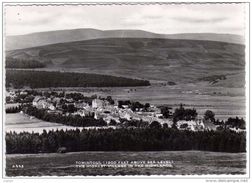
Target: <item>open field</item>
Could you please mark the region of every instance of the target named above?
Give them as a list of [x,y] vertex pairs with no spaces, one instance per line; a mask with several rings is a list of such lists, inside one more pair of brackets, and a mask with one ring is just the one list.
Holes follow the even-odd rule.
[[76,127],[66,126],[56,123],[46,122],[35,118],[31,118],[28,116],[24,114],[19,113],[15,113],[13,114],[6,114],[6,120],[5,127],[5,131],[10,132],[8,131],[23,132],[23,131],[30,132],[36,132],[41,133],[44,131],[42,130],[50,131],[48,130],[67,129],[76,129]]
[[7,132],[14,131],[18,133],[21,132],[28,132],[33,133],[31,132],[38,133],[42,133],[44,129],[45,130],[47,131],[54,130],[61,130],[61,129],[65,130],[78,129],[82,130],[83,128],[88,129],[110,128],[114,128],[114,126],[98,127],[78,127],[68,126],[57,123],[48,122],[40,120],[36,118],[30,118],[28,115],[19,113],[15,113],[13,114],[6,114],[5,121],[6,121],[5,126],[5,131]]
[[[206,110],[212,110],[216,114],[216,118],[225,120],[229,117],[236,117],[236,116],[245,118],[245,89],[239,88],[213,87],[203,85],[195,84],[187,84],[171,86],[162,86],[158,84],[149,86],[145,87],[118,87],[94,88],[96,87],[88,88],[50,88],[58,91],[63,90],[67,92],[80,92],[87,96],[90,96],[96,94],[99,96],[112,96],[112,98],[120,100],[133,100],[143,102],[147,102],[151,104],[158,105],[168,105],[174,108],[178,107],[181,102],[186,105],[185,107],[195,108],[200,116],[202,116]],[[49,90],[44,88],[43,90]]]
[[[189,175],[199,175],[214,174],[218,175],[223,174],[246,174],[246,153],[219,153],[213,152],[191,151],[157,151],[155,152],[84,152],[60,154],[50,153],[52,154],[20,154],[6,155],[6,175],[9,176],[66,176],[89,175],[93,176],[98,175]],[[138,168],[140,167],[130,168],[76,168],[76,161],[82,162],[93,161],[171,161],[173,166],[170,168],[166,167]],[[13,165],[23,165],[23,168],[12,168]]]

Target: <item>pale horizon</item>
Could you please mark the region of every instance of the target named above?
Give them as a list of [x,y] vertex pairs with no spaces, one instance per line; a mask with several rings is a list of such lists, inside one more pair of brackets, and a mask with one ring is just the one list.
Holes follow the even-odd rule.
[[160,5],[156,4],[145,6],[147,5],[112,5],[108,6],[104,5],[76,5],[54,6],[11,6],[6,5],[4,6],[5,16],[5,34],[8,36],[22,35],[34,33],[61,30],[81,29],[88,28],[103,30],[141,30],[158,34],[174,34],[197,33],[233,34],[243,36],[245,35],[246,3],[232,4],[190,4],[172,4]]
[[23,36],[27,35],[43,33],[50,32],[64,31],[79,30],[91,29],[99,31],[142,31],[151,33],[156,34],[165,35],[182,34],[219,34],[230,35],[234,35],[243,37],[243,35],[236,34],[230,33],[223,33],[207,32],[193,32],[179,33],[181,32],[175,33],[169,33],[171,34],[167,33],[168,34],[164,33],[158,33],[144,30],[138,29],[99,29],[93,28],[89,27],[91,28],[81,28],[65,29],[60,29],[52,30],[37,32],[33,32],[24,34],[14,35],[6,35],[9,36]]

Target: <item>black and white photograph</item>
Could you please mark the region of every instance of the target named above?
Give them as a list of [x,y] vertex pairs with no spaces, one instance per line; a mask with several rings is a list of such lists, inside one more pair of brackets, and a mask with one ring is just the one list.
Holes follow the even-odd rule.
[[137,176],[150,177],[154,176],[163,177],[231,177],[248,178],[249,174],[249,71],[249,2],[231,2],[171,3],[167,2],[131,3],[70,3],[15,3],[7,2],[2,4],[3,27],[3,56],[2,65],[3,119],[2,140],[3,178],[83,177],[120,177]]

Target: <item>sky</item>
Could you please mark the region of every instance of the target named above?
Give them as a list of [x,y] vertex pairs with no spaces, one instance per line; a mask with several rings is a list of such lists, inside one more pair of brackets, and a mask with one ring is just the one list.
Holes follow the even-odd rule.
[[4,26],[6,35],[20,35],[38,32],[57,30],[83,28],[91,28],[103,30],[122,29],[135,29],[148,31],[156,33],[166,34],[183,33],[224,33],[244,35],[246,14],[245,9],[246,4],[173,4],[159,5],[154,5],[77,5],[51,6],[11,6],[5,5],[4,9],[5,13],[5,22]]

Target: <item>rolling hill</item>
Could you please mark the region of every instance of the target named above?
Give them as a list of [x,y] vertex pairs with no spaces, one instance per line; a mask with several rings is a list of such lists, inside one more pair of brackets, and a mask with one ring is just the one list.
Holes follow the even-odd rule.
[[106,39],[97,39],[73,42],[62,43],[24,49],[9,51],[5,54],[9,57],[17,59],[27,59],[36,60],[47,64],[47,68],[41,70],[62,70],[91,73],[95,73],[119,76],[151,80],[180,83],[189,83],[204,82],[214,86],[222,82],[222,86],[233,87],[243,87],[245,82],[245,65],[244,52],[245,46],[237,44],[213,41],[185,40],[171,39],[134,38],[110,38]]
[[95,29],[75,29],[71,30],[61,30],[35,33],[23,35],[13,36],[6,36],[6,50],[22,49],[25,48],[34,47],[51,44],[68,42],[88,40],[92,39],[115,38],[151,38],[174,39],[181,39],[196,40],[200,40],[219,41],[232,43],[243,44],[244,42],[243,38],[239,35],[227,34],[202,33],[197,33],[175,34],[157,34],[145,31],[139,30],[108,30],[104,31]]

